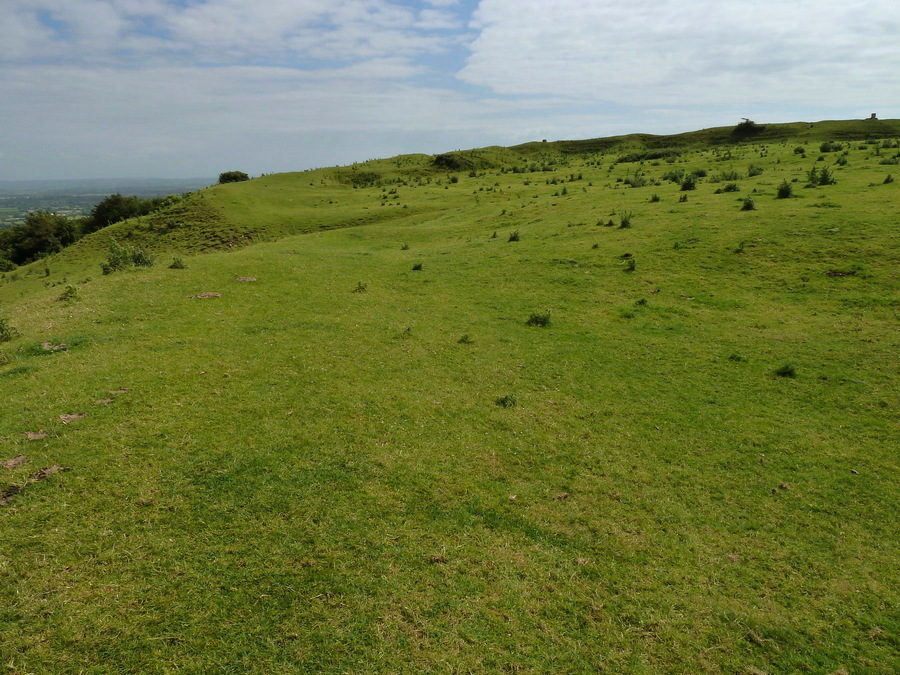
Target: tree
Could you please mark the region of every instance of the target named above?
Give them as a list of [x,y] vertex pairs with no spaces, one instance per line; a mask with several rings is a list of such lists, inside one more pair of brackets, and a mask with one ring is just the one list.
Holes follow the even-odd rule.
[[221,184],[246,181],[250,179],[248,175],[241,171],[229,171],[219,174],[219,184]]
[[20,265],[59,251],[64,247],[72,244],[80,238],[82,223],[78,220],[45,211],[35,211],[27,214],[25,222],[0,233],[0,256]]

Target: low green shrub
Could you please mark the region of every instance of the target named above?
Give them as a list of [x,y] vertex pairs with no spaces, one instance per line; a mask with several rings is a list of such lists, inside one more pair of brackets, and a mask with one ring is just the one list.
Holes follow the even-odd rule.
[[494,402],[498,407],[507,408],[511,408],[516,406],[518,402],[517,397],[512,394],[506,394],[506,395],[496,398]]
[[520,241],[520,237],[518,229],[509,235],[508,242],[516,242]]
[[0,342],[6,342],[11,340],[18,335],[18,331],[10,324],[9,319],[0,316]]
[[797,372],[795,366],[789,362],[774,370],[774,374],[779,377],[791,378],[795,378],[797,376]]
[[785,178],[779,186],[777,190],[776,197],[779,199],[785,199],[793,197],[793,187]]
[[546,312],[540,313],[532,313],[525,322],[526,326],[539,327],[547,327],[551,325],[551,310],[546,310]]
[[79,290],[75,285],[68,284],[62,294],[58,297],[58,301],[62,302],[71,303],[76,301],[80,299],[80,294]]

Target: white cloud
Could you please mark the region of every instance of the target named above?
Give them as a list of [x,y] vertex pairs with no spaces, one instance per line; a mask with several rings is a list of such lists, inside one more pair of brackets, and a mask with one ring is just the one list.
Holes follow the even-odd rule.
[[460,76],[465,82],[510,95],[558,95],[585,101],[611,101],[632,105],[689,105],[734,104],[750,101],[803,101],[820,105],[834,104],[835,99],[871,98],[873,89],[892,91],[883,95],[896,102],[900,96],[900,51],[896,44],[900,28],[900,4],[893,0],[846,0],[838,4],[812,0],[758,0],[736,3],[714,0],[648,0],[638,3],[557,0],[551,4],[537,0],[482,0],[472,24],[480,32],[472,45],[472,54]]

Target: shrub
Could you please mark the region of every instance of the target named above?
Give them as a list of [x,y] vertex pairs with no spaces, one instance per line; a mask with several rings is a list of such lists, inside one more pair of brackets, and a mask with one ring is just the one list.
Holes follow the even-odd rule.
[[470,337],[468,334],[463,334],[459,339],[457,342],[460,344],[473,344],[474,342]]
[[682,194],[679,199],[679,203],[684,203],[688,201],[688,195],[686,194]]
[[58,301],[63,302],[71,303],[76,301],[80,299],[80,293],[77,287],[71,284],[66,286],[66,287],[62,294],[58,297]]
[[836,164],[840,166],[846,166],[848,163],[848,158],[846,154],[841,154],[836,161]]
[[412,268],[413,271],[422,271],[423,269],[423,264],[421,263],[415,263]]
[[794,153],[800,155],[805,155],[805,148],[802,146],[798,146],[794,148]]
[[520,237],[518,229],[509,235],[508,242],[516,242],[520,241]]
[[659,195],[654,193],[651,197],[650,200],[651,203],[656,203],[660,201],[660,199]]
[[551,323],[551,310],[548,310],[543,313],[532,313],[526,321],[525,326],[542,327],[548,327]]
[[895,179],[893,177],[891,174],[888,174],[886,178],[884,179],[883,184],[888,184],[893,183]]
[[742,205],[740,210],[745,211],[755,210],[755,203],[751,197],[747,197],[742,200]]
[[839,151],[843,149],[843,145],[839,143],[831,141],[824,141],[820,146],[820,152],[825,153],[830,152]]
[[635,271],[636,267],[636,262],[634,258],[630,258],[625,261],[625,268],[624,268],[626,272],[631,272]]
[[185,269],[186,266],[180,257],[175,257],[172,262],[169,266],[170,269]]
[[18,331],[10,324],[8,319],[0,316],[0,342],[6,342],[11,340],[18,335]]
[[748,172],[747,173],[748,177],[754,177],[760,175],[764,172],[764,168],[751,164],[748,168]]
[[517,406],[517,396],[510,394],[508,394],[501,397],[495,398],[495,405],[504,408],[511,408]]
[[409,246],[407,243],[403,243],[400,248],[402,249],[400,250],[409,250],[410,247]]
[[631,211],[623,212],[625,211],[619,213],[620,224],[619,227],[621,229],[629,228],[632,224],[633,214]]
[[143,248],[127,246],[119,244],[115,239],[112,239],[110,244],[107,261],[101,264],[102,273],[106,275],[134,266],[151,267],[154,263],[153,259]]
[[740,191],[740,187],[735,183],[728,183],[723,187],[716,190],[716,194],[732,192],[736,192]]
[[355,293],[359,293],[366,292],[367,290],[367,283],[361,282],[360,280],[357,284],[357,285],[353,291]]
[[797,375],[796,369],[794,365],[789,363],[786,363],[774,371],[774,374],[779,377],[791,378],[795,378]]
[[228,171],[220,174],[218,181],[219,184],[248,181],[250,177],[245,172],[239,171]]
[[688,191],[695,190],[697,185],[697,177],[691,174],[686,176],[681,183],[681,191]]
[[785,178],[779,186],[777,190],[777,199],[785,199],[793,197],[793,187]]

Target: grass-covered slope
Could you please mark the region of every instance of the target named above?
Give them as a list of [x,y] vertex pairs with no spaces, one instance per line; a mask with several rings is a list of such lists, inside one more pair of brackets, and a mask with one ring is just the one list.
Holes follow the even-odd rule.
[[[0,279],[0,317],[17,333],[0,345],[0,443],[0,657],[11,672],[741,672],[888,673],[900,668],[897,451],[898,184],[894,135],[820,151],[828,136],[686,148],[666,159],[620,162],[624,149],[573,155],[544,148],[545,156],[512,161],[506,149],[475,150],[485,164],[453,172],[420,155],[225,185],[191,196],[176,211],[110,227],[53,258]],[[99,275],[108,236],[155,252],[157,267]],[[838,182],[806,188],[811,169],[825,166]],[[699,172],[693,191],[662,177]],[[775,198],[785,181],[795,196]],[[177,254],[187,268],[166,267]]]

